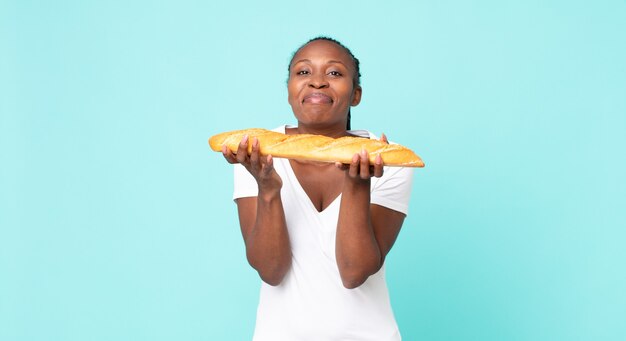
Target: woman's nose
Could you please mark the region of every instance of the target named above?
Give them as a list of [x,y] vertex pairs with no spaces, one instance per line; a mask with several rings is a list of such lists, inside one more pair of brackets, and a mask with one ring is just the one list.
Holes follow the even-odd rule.
[[317,89],[322,88],[328,87],[328,83],[324,76],[319,74],[317,75],[313,75],[309,80],[309,86]]

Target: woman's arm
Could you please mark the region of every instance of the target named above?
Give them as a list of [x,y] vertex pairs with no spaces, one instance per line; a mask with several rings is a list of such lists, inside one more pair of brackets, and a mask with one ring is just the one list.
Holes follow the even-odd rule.
[[379,156],[372,170],[369,164],[369,159],[366,151],[354,156],[352,165],[343,167],[346,172],[341,201],[336,239],[336,259],[343,285],[349,289],[358,287],[366,281],[369,276],[375,273],[382,267],[385,257],[395,242],[405,217],[403,213],[370,203],[370,190],[371,176],[382,177],[382,161]]
[[235,156],[225,147],[222,152],[229,163],[240,163],[256,178],[259,189],[257,197],[240,198],[236,200],[242,234],[246,248],[246,253],[249,264],[257,271],[264,282],[274,286],[280,284],[291,265],[291,249],[280,194],[280,190],[282,186],[282,181],[273,167],[273,161],[270,155],[266,160],[262,160],[259,154],[259,145],[258,140],[254,140],[250,157],[247,153],[248,139],[244,137]]
[[238,210],[241,229],[246,248],[246,253],[249,264],[256,270],[263,281],[274,286],[280,284],[291,265],[291,250],[280,195],[264,195],[260,193],[258,197],[250,197],[237,199]]

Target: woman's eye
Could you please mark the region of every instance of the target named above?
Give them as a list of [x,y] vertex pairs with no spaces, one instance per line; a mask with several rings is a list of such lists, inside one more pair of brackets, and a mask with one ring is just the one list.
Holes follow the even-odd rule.
[[305,75],[310,73],[306,70],[302,70],[300,71],[299,71],[295,74],[300,75]]
[[341,76],[342,74],[340,72],[336,71],[331,71],[330,70],[329,75],[334,76]]

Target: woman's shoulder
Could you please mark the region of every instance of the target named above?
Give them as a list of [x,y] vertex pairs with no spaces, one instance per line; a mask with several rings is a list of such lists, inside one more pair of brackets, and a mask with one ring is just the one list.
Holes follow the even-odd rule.
[[287,128],[289,128],[293,127],[287,124],[284,124],[270,130],[272,131],[284,134],[286,133]]

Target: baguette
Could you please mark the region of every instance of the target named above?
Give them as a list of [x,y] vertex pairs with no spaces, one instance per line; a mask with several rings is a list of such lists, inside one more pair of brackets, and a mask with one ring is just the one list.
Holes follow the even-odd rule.
[[244,135],[248,135],[250,143],[248,143],[248,153],[251,153],[253,138],[257,138],[259,142],[260,154],[281,158],[327,162],[339,162],[347,164],[351,163],[353,155],[364,149],[369,153],[370,164],[374,164],[377,155],[381,155],[384,166],[411,167],[423,167],[424,163],[419,156],[409,149],[398,144],[388,144],[382,141],[356,137],[349,137],[333,138],[320,135],[304,134],[288,135],[264,129],[252,128],[221,133],[213,136],[209,139],[209,144],[212,150],[220,152],[224,144],[235,154]]

